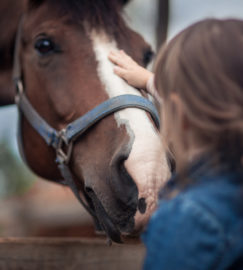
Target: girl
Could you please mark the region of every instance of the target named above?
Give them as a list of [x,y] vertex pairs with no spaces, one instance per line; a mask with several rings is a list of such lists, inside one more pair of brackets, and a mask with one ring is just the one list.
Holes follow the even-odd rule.
[[157,210],[152,217],[143,238],[147,251],[144,266],[146,270],[162,269],[173,270],[222,269],[243,269],[243,52],[243,21],[237,20],[223,20],[207,19],[191,26],[179,34],[161,49],[157,60],[154,80],[152,74],[138,65],[128,56],[123,52],[112,52],[109,56],[110,60],[116,64],[115,73],[123,78],[132,85],[139,88],[147,88],[152,94],[156,93],[151,86],[153,80],[158,93],[162,100],[162,135],[167,144],[172,146],[177,165],[177,172],[160,194],[160,201]]

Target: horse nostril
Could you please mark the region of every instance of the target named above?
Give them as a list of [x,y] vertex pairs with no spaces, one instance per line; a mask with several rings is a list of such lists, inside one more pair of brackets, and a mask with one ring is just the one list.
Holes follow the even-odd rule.
[[85,187],[85,191],[88,195],[89,194],[93,193],[93,189],[89,187]]
[[140,198],[138,202],[138,209],[142,215],[143,214],[146,212],[147,205],[145,199],[146,198]]

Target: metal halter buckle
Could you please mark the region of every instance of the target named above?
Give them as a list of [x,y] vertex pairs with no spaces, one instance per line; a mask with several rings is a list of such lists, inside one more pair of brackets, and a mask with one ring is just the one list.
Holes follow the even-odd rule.
[[66,138],[66,129],[62,129],[58,134],[58,142],[56,147],[57,163],[61,163],[68,164],[70,159],[73,147],[73,143],[72,140],[69,144]]

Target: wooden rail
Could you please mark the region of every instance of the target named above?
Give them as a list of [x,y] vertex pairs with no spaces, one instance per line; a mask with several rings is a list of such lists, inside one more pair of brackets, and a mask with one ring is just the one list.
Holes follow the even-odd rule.
[[57,270],[83,270],[81,269],[90,270],[132,270],[141,269],[145,250],[143,245],[141,243],[123,244],[122,245],[114,244],[109,247],[103,239],[65,238],[0,238],[0,270]]

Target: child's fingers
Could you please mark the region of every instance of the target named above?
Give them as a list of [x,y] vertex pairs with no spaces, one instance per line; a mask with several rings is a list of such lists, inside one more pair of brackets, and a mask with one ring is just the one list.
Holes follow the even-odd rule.
[[120,77],[126,80],[126,76],[127,72],[126,69],[124,69],[118,66],[117,66],[115,67],[114,68],[114,73],[118,75]]
[[115,54],[109,54],[108,57],[110,61],[117,65],[121,67],[125,67],[126,65],[126,64],[123,59]]
[[136,64],[136,62],[127,54],[122,50],[120,50],[120,55],[119,55],[127,64],[131,65],[132,64]]
[[119,57],[124,56],[124,55],[129,56],[122,50],[111,50],[109,54]]
[[128,55],[123,51],[122,50],[120,51],[111,51],[108,57],[110,60],[111,61],[117,65],[128,69],[138,64]]
[[121,56],[127,59],[131,60],[132,58],[122,50],[119,51],[119,52]]
[[118,58],[124,57],[123,56],[120,51],[116,51],[112,50],[114,51],[110,51],[108,56],[111,57],[109,56],[113,57]]

